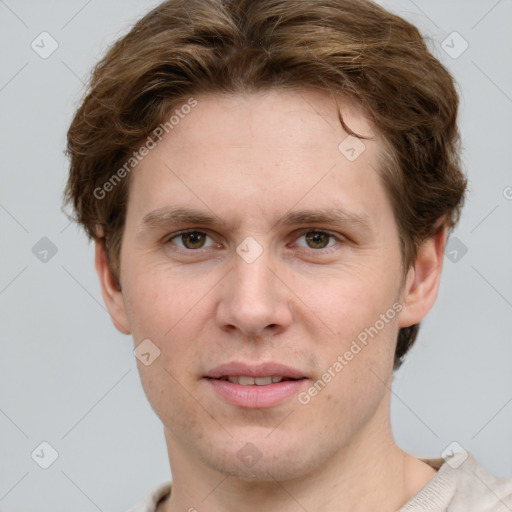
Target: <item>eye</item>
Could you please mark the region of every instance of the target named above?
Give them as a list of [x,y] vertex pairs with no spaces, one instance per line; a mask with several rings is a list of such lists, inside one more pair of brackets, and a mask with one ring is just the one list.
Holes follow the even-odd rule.
[[[310,249],[316,250],[329,248],[336,245],[336,237],[328,232],[323,231],[309,230],[311,231],[304,232],[297,240],[304,238],[307,245],[302,245],[299,243],[296,245]],[[329,239],[332,239],[333,244],[329,245]]]
[[[209,247],[213,245],[213,243],[209,245],[205,245],[206,239],[210,237],[206,233],[199,231],[191,231],[187,232],[183,232],[175,235],[168,239],[167,243],[172,243],[183,249],[188,250],[200,249]],[[177,240],[177,243],[172,241]]]
[[[190,252],[208,248],[216,245],[210,236],[205,232],[196,230],[192,230],[175,234],[165,240],[165,244],[170,244],[176,246],[180,249]],[[302,232],[296,240],[295,244],[306,249],[316,251],[326,250],[337,245],[340,240],[334,235],[326,231],[314,230],[309,230]],[[209,238],[210,243],[206,243]],[[299,241],[303,239],[303,244]]]

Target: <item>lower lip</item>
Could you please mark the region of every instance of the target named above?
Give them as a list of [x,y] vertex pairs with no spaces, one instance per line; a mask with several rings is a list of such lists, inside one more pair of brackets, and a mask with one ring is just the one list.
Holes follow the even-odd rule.
[[278,405],[295,394],[297,394],[304,385],[307,379],[280,382],[262,386],[254,385],[245,386],[227,381],[223,380],[206,378],[206,379],[217,393],[224,399],[231,404],[240,407],[257,409],[258,408],[268,408]]

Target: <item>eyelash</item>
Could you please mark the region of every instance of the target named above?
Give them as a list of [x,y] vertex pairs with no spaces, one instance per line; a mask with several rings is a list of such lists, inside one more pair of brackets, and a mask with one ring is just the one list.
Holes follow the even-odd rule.
[[[330,239],[334,239],[338,244],[322,248],[316,249],[305,247],[300,247],[300,249],[310,253],[321,254],[329,254],[332,250],[336,250],[337,245],[347,240],[344,238],[334,234],[329,231],[307,228],[296,233],[296,240],[309,233],[322,234],[327,235]],[[186,234],[197,233],[207,236],[213,240],[213,238],[208,232],[195,229],[190,229],[188,230],[184,230],[166,237],[163,241],[163,245],[173,245],[178,251],[187,254],[200,253],[210,248],[210,247],[194,249],[189,249],[183,248],[170,243],[172,240]]]

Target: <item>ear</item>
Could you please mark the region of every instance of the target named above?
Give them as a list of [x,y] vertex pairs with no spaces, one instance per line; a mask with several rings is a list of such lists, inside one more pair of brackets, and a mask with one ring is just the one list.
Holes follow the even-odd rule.
[[131,334],[131,329],[126,310],[124,299],[122,292],[118,286],[116,279],[111,269],[105,247],[104,238],[95,238],[95,266],[100,282],[103,299],[110,314],[114,326],[123,334]]
[[445,244],[446,244],[447,230],[445,226],[441,226],[435,234],[420,246],[414,266],[409,269],[402,292],[401,301],[403,308],[400,314],[398,323],[400,328],[410,326],[419,323],[427,314],[432,307],[437,297],[439,288],[442,269]]

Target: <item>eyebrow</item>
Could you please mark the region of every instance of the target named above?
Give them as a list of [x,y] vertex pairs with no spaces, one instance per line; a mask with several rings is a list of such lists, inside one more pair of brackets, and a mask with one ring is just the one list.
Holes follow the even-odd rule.
[[[330,224],[334,225],[353,224],[369,231],[374,231],[368,214],[351,212],[341,207],[333,207],[329,208],[291,211],[286,213],[279,219],[273,223],[272,227],[282,227],[303,224]],[[138,230],[153,230],[179,224],[193,224],[211,227],[222,225],[229,227],[229,223],[216,214],[187,207],[175,207],[165,207],[152,211],[144,216]]]

